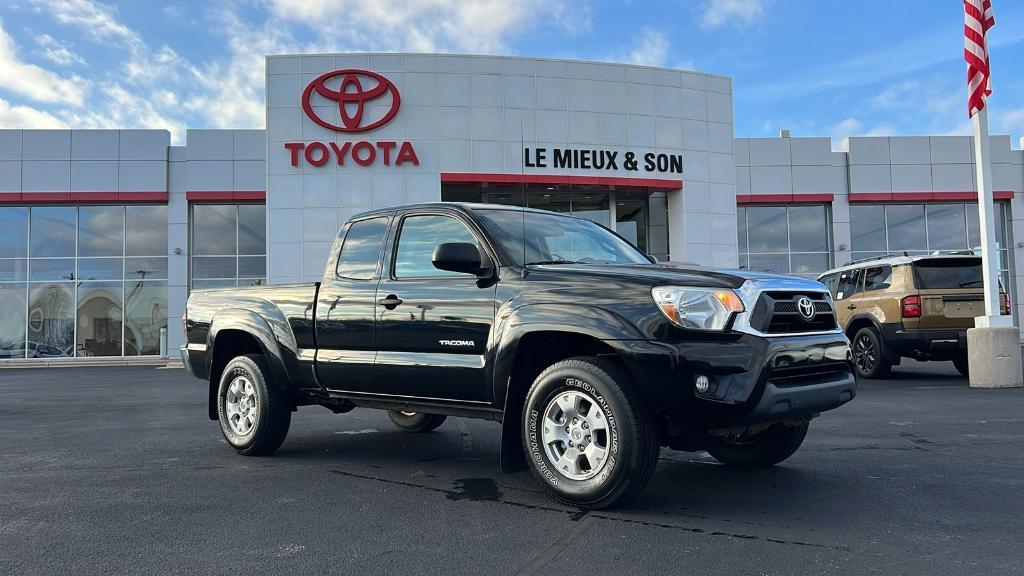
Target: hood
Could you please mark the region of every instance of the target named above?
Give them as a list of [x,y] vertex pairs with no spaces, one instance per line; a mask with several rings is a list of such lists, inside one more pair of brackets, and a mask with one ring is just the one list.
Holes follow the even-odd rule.
[[531,268],[551,273],[565,273],[606,277],[643,279],[655,283],[737,289],[746,282],[770,284],[775,289],[828,291],[826,287],[818,281],[795,276],[746,270],[718,269],[683,263],[631,264],[595,264],[568,264],[536,265]]

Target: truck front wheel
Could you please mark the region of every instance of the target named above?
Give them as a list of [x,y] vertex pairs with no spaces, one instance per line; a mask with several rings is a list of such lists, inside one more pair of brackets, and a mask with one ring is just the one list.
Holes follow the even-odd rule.
[[522,431],[524,448],[532,472],[554,499],[569,505],[591,509],[604,508],[642,490],[652,477],[658,460],[659,446],[653,420],[633,388],[629,374],[616,363],[602,358],[583,357],[561,361],[549,367],[536,378],[527,395],[523,414]]
[[238,453],[246,455],[263,455],[271,453],[283,443],[290,425],[291,405],[285,393],[268,381],[269,370],[262,355],[245,355],[236,357],[227,364],[221,376],[218,391],[217,403],[220,426],[225,439]]
[[388,410],[387,412],[389,417],[396,426],[402,430],[412,432],[426,432],[434,430],[442,424],[446,419],[446,415],[429,414],[417,412]]
[[707,451],[710,455],[724,465],[733,467],[751,469],[766,468],[781,462],[791,456],[802,444],[808,429],[808,422],[799,425],[780,429],[771,429],[752,436],[733,440],[719,439]]

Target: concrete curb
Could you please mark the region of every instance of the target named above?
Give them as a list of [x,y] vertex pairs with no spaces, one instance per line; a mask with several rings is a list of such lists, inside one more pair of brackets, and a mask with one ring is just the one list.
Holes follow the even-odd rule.
[[150,366],[166,368],[183,368],[182,360],[178,359],[156,358],[134,358],[115,357],[111,358],[67,358],[27,359],[14,359],[0,360],[0,369],[9,368],[46,368],[59,367],[66,368],[95,366],[99,367],[122,366]]

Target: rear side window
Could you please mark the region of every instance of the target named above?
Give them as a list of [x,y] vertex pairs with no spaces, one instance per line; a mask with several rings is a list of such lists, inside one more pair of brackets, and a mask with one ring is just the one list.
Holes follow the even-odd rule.
[[351,224],[345,236],[335,272],[340,277],[357,280],[370,280],[374,278],[388,224],[388,218],[373,218],[355,222]]
[[855,269],[842,272],[838,280],[837,290],[835,298],[839,300],[850,297],[857,293],[862,272],[862,269]]
[[980,258],[947,258],[945,259],[929,259],[916,261],[913,265],[917,287],[919,289],[943,289],[980,288],[983,284],[983,276]]
[[879,290],[889,288],[891,284],[892,272],[891,266],[880,266],[866,269],[864,276],[864,291]]

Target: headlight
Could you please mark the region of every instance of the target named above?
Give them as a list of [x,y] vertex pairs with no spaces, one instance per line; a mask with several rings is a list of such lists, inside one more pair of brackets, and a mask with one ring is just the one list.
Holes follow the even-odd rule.
[[652,295],[661,312],[673,323],[684,328],[690,329],[723,331],[733,314],[745,310],[742,302],[733,290],[676,286],[661,286],[652,289]]

